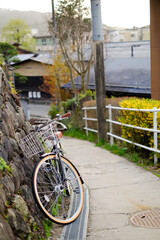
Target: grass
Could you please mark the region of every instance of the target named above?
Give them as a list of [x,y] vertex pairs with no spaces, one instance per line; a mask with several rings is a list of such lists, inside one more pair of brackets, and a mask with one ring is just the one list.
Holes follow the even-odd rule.
[[52,227],[52,222],[50,220],[46,219],[43,221],[43,224],[46,236],[48,239],[50,236],[50,231]]
[[110,144],[106,143],[105,142],[104,148],[109,151],[117,155],[125,157],[124,156],[126,155],[127,149],[128,148],[121,147],[121,148],[116,145],[115,144],[111,146]]
[[158,164],[155,166],[153,162],[150,160],[146,159],[134,150],[136,149],[127,148],[127,145],[125,144],[121,146],[120,146],[117,144],[113,144],[112,146],[108,143],[103,140],[104,139],[97,140],[97,134],[90,132],[89,133],[87,137],[86,132],[78,129],[70,129],[63,134],[66,136],[68,136],[76,138],[83,140],[87,140],[94,143],[97,147],[101,147],[106,150],[112,152],[112,153],[126,158],[137,165],[142,167],[147,170],[151,172],[158,177],[160,177],[160,165]]
[[155,172],[152,172],[153,174],[160,178],[160,172],[159,174]]
[[97,135],[95,133],[89,132],[88,137],[85,132],[85,131],[78,129],[74,129],[72,128],[63,133],[64,136],[68,136],[83,140],[87,140],[91,142],[96,142],[97,138]]

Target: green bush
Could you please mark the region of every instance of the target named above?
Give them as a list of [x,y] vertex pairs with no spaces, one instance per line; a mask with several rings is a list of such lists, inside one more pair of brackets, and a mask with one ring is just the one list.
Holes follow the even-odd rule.
[[[126,111],[121,111],[121,115],[118,120],[122,123],[131,125],[135,126],[139,126],[145,128],[153,128],[153,113],[151,112],[146,112],[128,111],[124,110]],[[122,131],[122,137],[126,139],[128,139],[134,142],[153,148],[154,146],[153,136],[153,132],[149,132],[144,130],[135,129],[124,126],[121,127]],[[155,106],[158,110],[160,107],[160,101],[149,99],[145,99],[131,98],[129,99],[123,100],[120,104],[121,107],[126,108],[147,109],[153,109]],[[149,157],[150,155],[150,159],[152,159],[154,154],[143,149],[140,149],[141,153],[148,154]],[[160,129],[160,113],[157,113],[157,128]],[[158,136],[158,147],[160,147],[160,136]]]
[[81,108],[81,106],[83,102],[84,99],[86,99],[86,97],[89,97],[90,101],[91,100],[95,99],[95,92],[90,91],[92,90],[87,90],[84,94],[80,93],[78,95],[78,99],[75,98],[75,97],[71,99],[66,100],[68,101],[63,101],[62,104],[64,108],[64,109],[66,112],[70,110],[73,111],[77,108]]
[[73,129],[71,128],[76,129],[83,130],[84,124],[83,119],[82,121],[83,116],[83,112],[82,112],[81,108],[77,108],[79,107],[75,108],[70,117],[69,118],[68,125],[67,123],[68,129]]
[[57,106],[57,105],[53,103],[54,104],[51,104],[48,114],[49,114],[50,117],[51,115],[51,119],[52,119],[56,117],[56,114],[60,114],[58,113],[63,114],[64,112],[64,111],[63,107],[59,106]]
[[85,93],[86,96],[90,96],[93,101],[94,99],[95,101],[96,97],[95,91],[87,90]]
[[16,72],[13,74],[15,74],[16,80],[18,80],[19,83],[21,83],[25,84],[28,79],[27,77]]
[[62,103],[63,109],[64,107],[65,112],[71,111],[77,108],[78,106],[79,108],[79,104],[77,100],[75,99],[77,98],[74,98],[70,99],[66,100],[68,101],[63,101]]

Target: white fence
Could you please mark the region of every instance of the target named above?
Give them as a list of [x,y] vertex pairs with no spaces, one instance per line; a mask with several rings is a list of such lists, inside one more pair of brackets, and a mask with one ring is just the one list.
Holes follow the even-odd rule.
[[84,129],[85,129],[88,136],[88,131],[89,131],[93,132],[98,133],[98,131],[94,129],[88,128],[88,124],[87,121],[97,121],[97,119],[93,118],[88,118],[87,115],[87,110],[96,110],[96,107],[85,107],[83,108],[84,112],[84,118],[83,118],[85,121],[85,125]]
[[[160,153],[160,149],[159,151],[158,148],[157,134],[160,133],[160,130],[157,130],[157,112],[160,112],[160,110],[155,108],[151,109],[142,109],[126,108],[116,107],[109,105],[105,106],[105,108],[109,110],[109,118],[105,120],[109,123],[109,132],[105,133],[110,136],[110,144],[113,145],[113,139],[116,138],[126,142],[130,143],[134,145],[154,152],[154,164],[158,163],[157,162],[157,153]],[[115,110],[131,111],[144,112],[152,112],[153,114],[153,128],[144,128],[127,124],[123,124],[118,121],[113,121],[112,116],[112,111]],[[113,124],[115,124],[128,127],[131,128],[142,130],[150,132],[153,132],[154,142],[154,148],[151,148],[147,146],[137,143],[133,142],[129,140],[113,134]],[[99,132],[95,129],[88,128],[88,121],[97,121],[97,119],[95,118],[88,118],[87,115],[87,110],[92,110],[90,109],[96,110],[96,107],[85,107],[83,108],[84,112],[84,116],[85,124],[84,130],[85,128],[87,135],[89,130],[90,131],[98,133]]]

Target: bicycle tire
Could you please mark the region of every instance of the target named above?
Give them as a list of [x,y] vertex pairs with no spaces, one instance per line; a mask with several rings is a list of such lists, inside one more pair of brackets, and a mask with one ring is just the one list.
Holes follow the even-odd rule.
[[64,170],[66,179],[65,184],[62,184],[60,169],[59,162],[58,158],[54,155],[48,155],[38,161],[34,169],[32,179],[32,188],[34,197],[36,202],[40,209],[44,214],[47,218],[56,223],[65,225],[70,223],[74,221],[79,215],[82,209],[83,203],[83,188],[81,180],[75,168],[65,157],[61,156],[61,160]]

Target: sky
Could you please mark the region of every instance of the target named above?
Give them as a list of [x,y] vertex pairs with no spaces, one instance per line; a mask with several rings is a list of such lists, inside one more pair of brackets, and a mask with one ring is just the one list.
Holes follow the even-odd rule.
[[[150,8],[149,4],[150,0],[101,0],[101,4],[102,20],[103,23],[109,26],[116,27],[121,27],[132,28],[133,26],[140,27],[151,24],[150,23]],[[15,10],[26,11],[30,10],[42,12],[51,12],[51,0],[25,0],[27,1],[21,0],[3,0],[5,1],[0,0],[0,8],[14,9]],[[90,4],[91,0],[85,0],[85,5],[89,7],[90,7]],[[54,0],[54,3],[56,7],[57,0]]]

